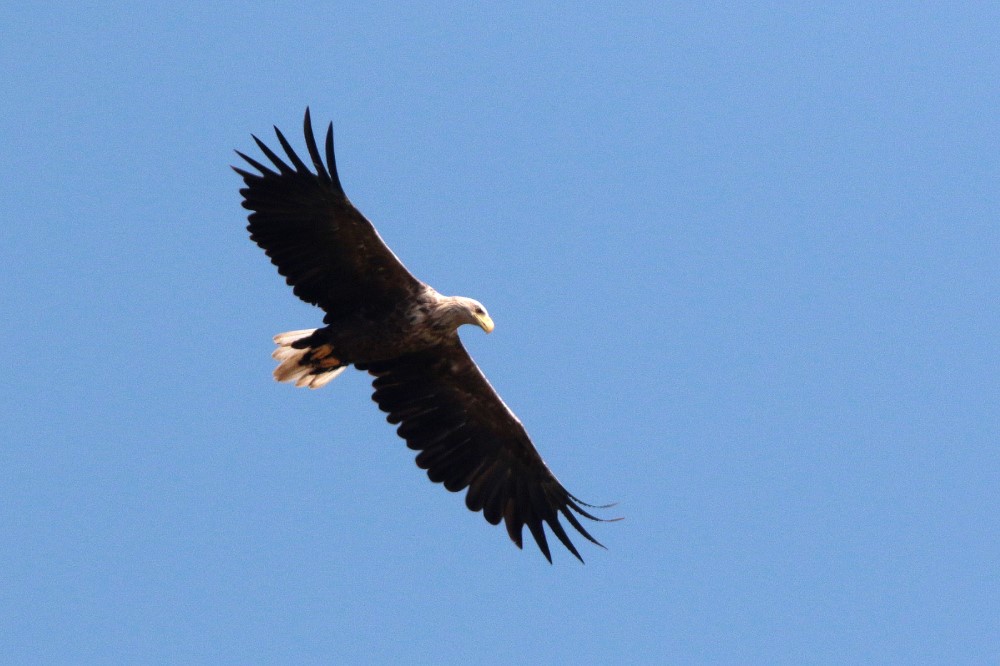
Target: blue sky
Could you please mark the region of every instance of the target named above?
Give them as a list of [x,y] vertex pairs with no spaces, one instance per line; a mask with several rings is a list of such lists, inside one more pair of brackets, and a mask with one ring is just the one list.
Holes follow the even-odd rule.
[[[99,9],[36,1],[1,8],[3,265],[0,277],[3,445],[0,449],[0,660],[12,663],[612,663],[988,663],[1000,660],[1000,456],[1000,268],[1000,45],[993,3],[808,3],[450,4],[103,4]],[[301,148],[301,115],[308,104],[318,125],[334,121],[341,178],[348,193],[411,270],[443,292],[473,296],[488,305],[498,330],[464,332],[465,342],[567,488],[588,502],[616,501],[624,521],[593,528],[607,551],[581,543],[585,567],[559,549],[551,567],[532,546],[521,552],[452,494],[429,482],[372,403],[366,376],[351,371],[315,393],[272,382],[272,334],[319,325],[322,313],[298,301],[246,235],[233,148],[255,153],[250,133],[268,138],[275,123]]]

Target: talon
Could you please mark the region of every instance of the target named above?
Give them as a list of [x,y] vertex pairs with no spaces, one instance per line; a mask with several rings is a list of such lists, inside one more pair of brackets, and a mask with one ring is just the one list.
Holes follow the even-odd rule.
[[331,356],[327,356],[323,357],[320,357],[317,364],[320,367],[326,369],[336,367],[340,365],[341,361],[335,357]]

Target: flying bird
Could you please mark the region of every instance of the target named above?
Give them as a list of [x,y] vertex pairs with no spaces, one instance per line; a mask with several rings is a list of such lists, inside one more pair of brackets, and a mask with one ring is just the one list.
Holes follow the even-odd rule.
[[297,155],[278,128],[274,128],[287,162],[254,135],[253,139],[272,165],[267,165],[236,151],[258,174],[233,166],[244,182],[242,206],[248,210],[250,238],[261,247],[299,298],[324,310],[323,328],[285,332],[275,336],[276,380],[314,389],[324,386],[351,365],[373,376],[374,400],[409,448],[418,451],[416,462],[432,480],[454,493],[467,488],[465,505],[495,526],[503,520],[511,540],[521,549],[523,526],[527,527],[545,557],[552,562],[543,523],[574,556],[583,561],[560,521],[560,515],[588,541],[604,547],[586,531],[577,516],[603,522],[586,509],[606,508],[585,503],[568,492],[548,468],[517,417],[500,398],[462,344],[456,329],[467,323],[491,333],[495,324],[482,304],[470,298],[442,295],[412,275],[383,241],[372,224],[347,198],[339,179],[334,156],[332,122],[325,138],[325,165],[316,141],[307,107],[304,120],[305,143],[313,170]]

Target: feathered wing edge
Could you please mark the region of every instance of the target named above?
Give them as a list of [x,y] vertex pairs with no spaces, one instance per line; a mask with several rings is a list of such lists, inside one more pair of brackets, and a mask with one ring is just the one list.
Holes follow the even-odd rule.
[[[257,145],[278,171],[273,170],[238,150],[236,154],[261,173],[253,174],[237,167],[231,167],[243,178],[257,179],[263,176],[276,176],[280,174],[288,175],[297,173],[313,175],[291,146],[281,131],[274,125],[274,130],[283,149],[295,168],[290,167],[256,135],[251,135]],[[316,143],[311,121],[310,109],[306,107],[303,126],[307,148],[318,178],[342,196],[346,196],[339,179],[336,164],[333,139],[333,124],[329,123],[325,138],[326,165],[324,163]]]
[[611,507],[590,505],[568,492],[550,471],[529,439],[520,422],[500,399],[457,339],[454,344],[392,360],[357,366],[373,375],[373,398],[410,448],[419,451],[416,461],[432,481],[455,493],[467,488],[466,507],[475,512],[482,511],[485,519],[494,526],[504,521],[509,537],[519,548],[523,547],[522,533],[525,525],[549,563],[552,559],[544,524],[577,559],[584,561],[560,520],[560,515],[587,540],[604,548],[583,526],[577,516],[600,522],[610,522],[586,510]]

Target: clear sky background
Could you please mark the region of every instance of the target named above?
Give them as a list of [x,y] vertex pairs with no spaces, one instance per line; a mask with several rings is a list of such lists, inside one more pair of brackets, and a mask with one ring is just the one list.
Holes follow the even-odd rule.
[[[592,3],[288,3],[103,3],[8,2],[1,8],[0,344],[0,661],[7,663],[803,663],[996,663],[1000,658],[1000,310],[1000,11],[995,3]],[[498,325],[493,335],[465,328],[466,344],[568,489],[591,503],[617,501],[622,522],[593,526],[606,551],[579,540],[586,566],[558,548],[550,566],[531,544],[522,552],[454,495],[430,483],[372,402],[367,376],[351,371],[315,393],[273,382],[272,334],[319,325],[322,313],[298,301],[244,230],[233,148],[259,155],[249,134],[271,140],[277,123],[301,150],[301,117],[308,104],[318,125],[335,122],[341,178],[349,195],[413,272],[442,291],[481,299]]]

